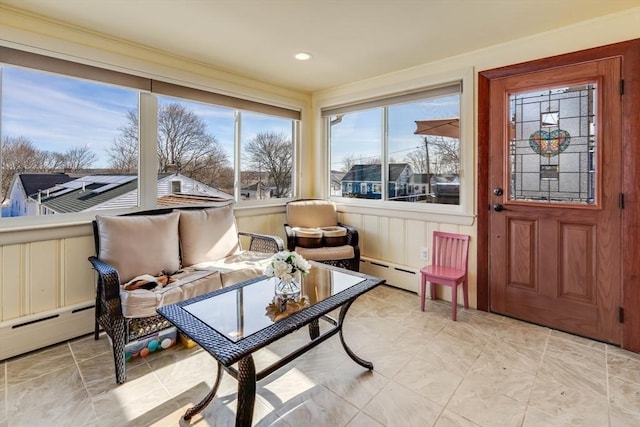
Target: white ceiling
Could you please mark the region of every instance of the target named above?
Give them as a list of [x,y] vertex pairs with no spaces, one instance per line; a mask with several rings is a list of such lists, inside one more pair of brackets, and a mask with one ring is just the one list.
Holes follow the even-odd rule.
[[[341,85],[425,63],[634,7],[640,6],[639,0],[56,0],[0,0],[2,4],[119,39],[199,62],[243,76],[290,89],[309,92]],[[293,54],[299,51],[310,52],[314,58],[305,62],[293,60]]]

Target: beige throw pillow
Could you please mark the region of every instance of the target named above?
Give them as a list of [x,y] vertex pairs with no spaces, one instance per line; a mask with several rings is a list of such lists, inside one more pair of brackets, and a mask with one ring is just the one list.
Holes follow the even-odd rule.
[[121,216],[96,216],[99,236],[99,258],[113,266],[118,272],[121,285],[142,274],[156,275],[163,271],[169,274],[176,272],[180,267],[178,230],[179,212],[160,215]]
[[232,204],[223,207],[198,210],[181,210],[179,227],[183,266],[189,266],[202,262],[218,260],[236,253],[240,250],[240,245]]

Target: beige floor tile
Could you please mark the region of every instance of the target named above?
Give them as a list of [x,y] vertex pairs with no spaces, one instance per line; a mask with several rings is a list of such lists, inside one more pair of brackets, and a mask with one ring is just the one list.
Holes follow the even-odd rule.
[[374,370],[370,371],[363,368],[349,359],[340,365],[334,370],[326,372],[321,384],[357,408],[361,409],[370,402],[373,397],[388,384],[389,379],[383,376]]
[[417,355],[408,363],[402,367],[398,374],[393,377],[393,381],[398,383],[443,406],[447,404],[453,394],[463,380],[463,376],[458,374],[459,370],[454,367],[450,366],[451,360],[425,349],[421,354]]
[[[563,427],[570,426],[593,427],[601,427],[609,425],[606,412],[596,417],[592,417],[578,411],[568,410],[551,414],[532,408],[528,408],[522,427],[538,427],[542,426],[549,427]],[[621,427],[618,425],[612,425],[616,427]]]
[[382,427],[382,425],[364,413],[360,412],[348,423],[346,427]]
[[[457,323],[451,320],[449,302],[426,300],[427,311],[420,312],[418,296],[383,285],[358,299],[350,309],[344,325],[344,336],[350,348],[359,356],[374,363],[373,372],[363,368],[349,358],[336,335],[258,383],[253,426],[434,426],[441,427],[566,426],[640,427],[640,354],[498,315],[459,308]],[[127,383],[116,385],[111,347],[103,333],[97,342],[89,335],[0,363],[0,427],[44,425],[123,426],[234,426],[238,383],[226,372],[214,401],[189,423],[180,420],[185,411],[208,393],[215,379],[217,364],[210,355],[198,347],[189,350],[179,345],[127,363]],[[305,327],[253,355],[258,371],[309,340],[308,331]],[[321,321],[323,332],[329,327]]]
[[68,366],[50,373],[39,376],[31,380],[9,385],[7,391],[7,419],[11,426],[80,425],[92,422],[96,419],[96,413],[78,372],[75,366]]
[[378,342],[371,342],[364,345],[358,352],[358,356],[365,360],[372,362],[376,372],[389,379],[393,378],[400,370],[404,366],[414,357],[412,352],[404,348]]
[[435,427],[478,427],[479,425],[449,410],[445,410],[436,421]]
[[506,365],[486,358],[479,358],[454,394],[447,406],[448,409],[478,424],[485,426],[497,425],[512,426],[519,426],[522,421],[527,402],[536,376]]
[[53,371],[63,369],[75,365],[68,343],[65,343],[32,352],[24,356],[8,359],[6,371],[8,385],[12,385],[31,380],[50,373]]
[[476,395],[489,399],[497,395],[502,395],[516,400],[524,404],[528,402],[535,380],[535,375],[519,369],[509,364],[494,360],[490,358],[480,356],[464,380],[461,389],[468,388],[473,389]]
[[523,420],[526,404],[525,404],[503,394],[497,394],[490,396],[478,396],[474,391],[465,388],[457,391],[446,408],[479,425],[488,427],[495,426],[520,426]]
[[289,365],[277,371],[258,383],[257,392],[268,405],[273,408],[278,408],[293,400],[301,394],[306,393],[319,385],[302,371],[292,365]]
[[521,346],[507,340],[503,340],[494,336],[489,338],[488,342],[479,359],[486,360],[490,360],[513,367],[525,372],[535,375],[538,370],[544,354],[544,346],[537,348],[533,347]]
[[603,351],[606,349],[607,345],[601,342],[596,341],[575,335],[564,332],[551,329],[550,332],[550,338],[554,339],[558,338],[588,347],[595,351]]
[[6,402],[7,394],[5,390],[4,384],[4,380],[2,383],[2,387],[0,387],[0,426],[1,426],[7,423],[7,409]]
[[640,358],[619,353],[609,353],[607,356],[608,374],[615,377],[622,378],[640,385]]
[[508,342],[515,345],[531,349],[541,350],[545,348],[551,331],[548,328],[530,324],[517,320],[509,318],[504,318],[501,326],[494,331],[494,337],[499,340]]
[[408,318],[403,322],[403,326],[407,328],[405,332],[404,330],[401,338],[404,340],[413,340],[427,342],[429,338],[435,336],[443,330],[450,320],[446,317],[442,316],[428,315],[419,311],[415,311],[412,316]]
[[204,351],[200,351],[196,353],[191,353],[176,351],[164,357],[148,361],[151,370],[164,385],[171,395],[175,396],[182,393],[200,383],[205,383],[207,386],[212,387],[217,376],[218,366],[214,358]]
[[178,409],[181,405],[171,397],[164,386],[152,372],[138,377],[128,378],[126,383],[93,396],[92,400],[97,412],[100,422],[109,425],[147,425],[161,419]]
[[413,311],[419,310],[419,306],[420,302],[418,295],[414,293],[406,291],[394,291],[384,298],[386,302],[395,306],[399,308],[399,311],[407,312],[411,313]]
[[341,427],[347,425],[350,421],[358,413],[358,409],[341,398],[329,390],[321,386],[315,386],[298,395],[294,398],[286,402],[280,407],[274,408],[279,417],[279,420],[283,420],[288,424],[292,426],[310,426],[312,425]]
[[415,392],[401,385],[394,382],[389,382],[372,400],[363,410],[364,413],[383,425],[387,426],[420,427],[433,425],[443,409],[440,405],[427,399]]
[[[113,389],[119,387],[116,381],[114,363],[112,354],[106,353],[78,363],[78,367],[82,376],[85,385],[90,396],[95,396]],[[143,362],[127,362],[126,370],[127,378],[127,382],[134,380],[151,373],[151,371],[147,364]]]
[[640,413],[636,409],[638,408],[620,408],[612,405],[611,410],[611,427],[636,427],[640,426]]
[[632,382],[616,377],[610,377],[609,382],[609,401],[612,406],[634,414],[640,417],[640,383]]
[[95,340],[93,334],[83,336],[69,341],[69,345],[76,361],[76,362],[80,362],[102,354],[112,354],[112,348],[106,334],[101,332],[99,340]]
[[450,365],[452,372],[464,377],[480,355],[489,338],[484,336],[479,340],[474,336],[471,343],[465,339],[466,334],[461,334],[459,332],[454,332],[450,329],[444,328],[441,333],[434,337],[429,339],[427,345],[429,350],[444,359],[450,361]]
[[547,345],[546,351],[552,354],[561,353],[571,359],[578,358],[586,363],[592,363],[598,365],[601,369],[604,362],[606,346],[603,343],[591,342],[591,346],[586,343],[584,338],[578,337],[568,334],[553,333],[551,330]]
[[538,379],[537,383],[543,383],[554,387],[556,383],[561,384],[560,388],[568,392],[574,391],[597,395],[602,397],[606,397],[606,375],[601,371],[597,370],[591,375],[589,371],[571,361],[554,359],[554,361],[545,357],[538,373]]
[[554,376],[547,374],[539,374],[534,385],[529,402],[529,409],[535,409],[549,415],[550,419],[569,420],[592,420],[597,425],[608,426],[608,413],[609,407],[606,397],[593,391],[591,387],[580,380],[576,381],[573,374],[569,373],[561,374],[557,372]]

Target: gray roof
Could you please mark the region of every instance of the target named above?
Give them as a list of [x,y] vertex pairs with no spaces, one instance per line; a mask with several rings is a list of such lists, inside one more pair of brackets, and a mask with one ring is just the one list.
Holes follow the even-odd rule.
[[138,180],[136,175],[135,178],[105,191],[99,192],[94,191],[108,184],[100,183],[93,183],[86,177],[81,178],[81,180],[88,179],[84,188],[76,188],[71,191],[58,195],[52,193],[50,197],[42,197],[42,205],[58,213],[67,213],[84,211],[112,199],[137,189]]
[[36,195],[38,191],[45,190],[60,184],[76,179],[76,177],[72,177],[65,173],[20,173],[18,176],[27,196]]

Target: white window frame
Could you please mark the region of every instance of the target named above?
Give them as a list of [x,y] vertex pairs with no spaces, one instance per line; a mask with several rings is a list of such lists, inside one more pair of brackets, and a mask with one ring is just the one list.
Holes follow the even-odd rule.
[[[327,193],[327,197],[338,203],[341,211],[348,213],[379,214],[380,209],[386,210],[398,217],[464,225],[472,225],[476,214],[475,197],[476,180],[475,165],[474,112],[474,69],[470,67],[436,74],[407,82],[382,86],[378,89],[365,90],[346,95],[342,95],[319,100],[316,104],[319,110],[327,110],[344,105],[363,103],[369,100],[395,96],[402,94],[446,86],[459,81],[461,86],[460,95],[460,203],[456,205],[411,203],[386,200],[386,185],[382,185],[383,199],[366,199],[331,196]],[[330,167],[331,156],[329,119],[320,118],[322,125],[322,138],[325,144],[325,161],[327,172]],[[381,151],[383,164],[386,164],[384,156],[386,152],[386,138],[382,138]],[[382,173],[386,180],[387,168],[383,167]],[[320,111],[316,114],[320,117]]]
[[[51,72],[67,77],[84,79],[98,83],[108,83],[137,90],[139,94],[138,112],[139,116],[139,123],[138,206],[133,208],[108,210],[111,214],[157,208],[157,122],[158,106],[157,95],[188,94],[184,99],[204,102],[237,110],[270,115],[281,118],[290,118],[292,122],[293,168],[292,173],[292,197],[244,202],[239,196],[239,180],[240,168],[234,169],[235,178],[234,193],[236,203],[244,205],[262,206],[281,205],[297,197],[300,185],[299,180],[299,152],[302,108],[285,106],[237,97],[214,92],[209,89],[200,89],[190,86],[178,85],[150,78],[71,61],[12,48],[0,46],[0,64],[39,71]],[[86,223],[87,219],[94,219],[96,211],[85,212],[19,217],[10,217],[0,218],[0,232],[36,227]],[[239,139],[239,128],[235,132]],[[238,140],[235,147],[239,147]]]

